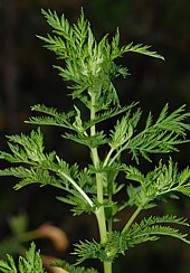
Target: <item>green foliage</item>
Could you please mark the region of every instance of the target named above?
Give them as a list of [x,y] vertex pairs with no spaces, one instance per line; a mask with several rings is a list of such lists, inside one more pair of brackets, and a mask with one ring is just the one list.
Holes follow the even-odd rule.
[[128,145],[127,145],[136,161],[139,162],[139,154],[146,159],[150,161],[149,153],[168,153],[174,151],[178,151],[175,145],[181,144],[186,142],[185,138],[187,130],[190,130],[190,126],[184,122],[190,115],[190,114],[185,112],[184,105],[176,110],[169,114],[168,111],[168,103],[162,110],[160,114],[155,123],[153,123],[153,117],[151,113],[149,113],[144,130],[138,134],[130,141]]
[[141,244],[145,242],[158,240],[160,236],[170,236],[181,240],[189,244],[190,244],[190,241],[186,239],[187,234],[183,234],[177,229],[170,226],[162,225],[165,224],[176,224],[180,225],[189,226],[187,219],[179,218],[175,216],[166,215],[162,217],[154,217],[144,218],[139,224],[135,223],[127,232],[119,232],[115,231],[109,234],[106,244],[97,243],[96,241],[90,242],[89,241],[81,242],[76,245],[75,254],[79,257],[78,261],[82,262],[87,259],[98,259],[102,261],[107,261],[115,259],[120,254],[124,254],[126,250],[130,249],[136,245]]
[[36,252],[36,248],[34,244],[35,243],[32,243],[29,250],[26,253],[26,257],[19,257],[18,268],[16,265],[12,256],[8,255],[7,256],[7,261],[1,260],[0,261],[0,271],[3,273],[35,273],[46,273],[46,272],[43,267],[41,258],[39,252]]
[[128,186],[127,190],[129,197],[128,205],[136,205],[137,207],[148,208],[152,205],[154,206],[156,204],[151,202],[153,201],[159,200],[167,197],[176,198],[176,194],[179,193],[189,196],[190,180],[190,172],[189,168],[184,169],[181,173],[178,172],[177,164],[174,164],[171,158],[168,163],[168,166],[160,161],[158,167],[155,167],[154,171],[149,172],[145,177],[137,168],[130,166],[125,166],[124,169],[126,173],[126,178],[140,183],[140,186],[133,187],[132,184]]
[[68,112],[70,113],[58,113],[57,109],[50,107],[46,107],[46,106],[42,104],[43,105],[36,105],[32,107],[31,108],[32,111],[34,111],[42,113],[47,115],[47,117],[43,116],[44,117],[31,117],[30,121],[35,124],[35,123],[39,124],[48,125],[52,125],[59,126],[64,128],[73,129],[72,123],[71,120],[75,115],[75,112],[73,111]]
[[70,25],[63,14],[60,19],[55,12],[41,10],[47,20],[48,24],[52,27],[54,36],[49,34],[47,37],[38,36],[46,43],[46,48],[52,51],[61,59],[65,59],[65,68],[58,66],[56,66],[63,80],[70,81],[74,83],[70,88],[72,89],[72,97],[80,99],[89,109],[91,104],[89,96],[91,94],[95,94],[97,103],[96,108],[96,112],[101,111],[109,108],[110,105],[119,105],[119,99],[112,81],[117,77],[121,75],[125,77],[128,73],[126,68],[115,64],[114,60],[119,57],[128,52],[134,52],[147,55],[154,57],[163,59],[163,57],[156,53],[149,50],[149,46],[144,46],[140,44],[133,46],[132,42],[128,46],[119,47],[120,35],[118,29],[110,44],[107,35],[103,37],[99,43],[96,41],[91,29],[90,24],[86,19],[85,21],[83,10],[81,10],[81,14],[76,24]]
[[[82,169],[78,163],[71,166],[54,151],[49,153],[45,152],[44,138],[40,129],[34,130],[28,136],[23,134],[8,137],[9,152],[0,152],[0,158],[10,162],[12,166],[0,171],[1,176],[13,176],[19,179],[14,189],[19,189],[34,182],[43,186],[50,185],[58,188],[64,192],[58,198],[61,202],[69,204],[74,215],[79,215],[83,213],[93,214],[97,219],[100,241],[80,241],[74,249],[79,263],[89,259],[97,259],[104,263],[104,273],[112,273],[112,263],[119,254],[123,254],[131,248],[145,242],[158,240],[162,235],[171,236],[189,244],[186,234],[182,233],[175,225],[188,227],[187,220],[170,215],[145,218],[139,223],[135,220],[142,210],[153,208],[163,199],[176,198],[182,194],[190,197],[190,171],[188,167],[182,171],[178,171],[177,164],[170,159],[166,165],[160,160],[157,167],[145,175],[136,166],[132,166],[129,160],[140,165],[142,158],[151,162],[151,154],[167,154],[178,150],[178,146],[189,141],[187,137],[190,126],[186,120],[190,117],[190,113],[185,112],[185,105],[171,112],[167,103],[156,120],[150,111],[142,130],[138,128],[142,113],[140,108],[135,109],[136,102],[122,108],[113,81],[120,76],[127,77],[128,69],[117,64],[115,60],[126,53],[134,52],[163,60],[164,58],[146,46],[131,43],[121,47],[119,29],[111,40],[106,34],[98,43],[93,34],[89,23],[84,17],[83,9],[77,22],[71,25],[64,16],[58,17],[56,12],[42,11],[48,23],[53,28],[53,34],[46,37],[38,37],[46,43],[45,47],[54,52],[58,58],[64,60],[64,67],[57,67],[63,80],[68,81],[72,99],[78,99],[85,107],[85,119],[83,110],[84,108],[74,105],[72,110],[67,113],[59,113],[56,108],[48,107],[43,104],[33,106],[32,110],[43,115],[30,118],[28,122],[32,124],[57,126],[64,129],[62,136],[76,143],[87,146],[89,153],[90,162]],[[114,225],[115,221],[121,220],[118,213],[130,206],[134,206],[135,210],[125,223],[123,230],[117,231]],[[71,273],[96,272],[96,270],[79,268],[63,262],[62,266]],[[99,128],[99,123],[107,122],[114,117],[118,117],[115,125],[110,131]],[[115,195],[125,188],[126,192],[126,200],[115,199]],[[15,272],[13,261],[9,258],[8,266],[11,270],[3,272]],[[121,180],[121,173],[125,173],[125,181]],[[33,245],[29,253],[35,253]],[[127,151],[131,158],[125,156]],[[26,266],[26,260],[21,265]]]
[[[0,154],[0,158],[3,158],[12,163],[25,163],[25,166],[17,166],[5,169],[0,171],[0,175],[9,176],[11,175],[20,178],[20,182],[15,185],[15,189],[19,189],[29,184],[34,183],[38,183],[42,185],[42,186],[49,185],[63,189],[67,192],[70,192],[75,198],[72,202],[75,206],[79,206],[79,201],[82,197],[83,202],[81,207],[92,207],[92,202],[82,188],[85,187],[88,182],[81,179],[83,172],[79,174],[77,165],[70,166],[64,161],[58,157],[54,151],[48,154],[44,152],[43,135],[39,129],[36,131],[32,131],[29,137],[23,134],[8,137],[9,141],[9,146],[13,154],[6,153],[8,152],[3,152]],[[75,177],[78,181],[79,180],[77,184],[75,181]]]

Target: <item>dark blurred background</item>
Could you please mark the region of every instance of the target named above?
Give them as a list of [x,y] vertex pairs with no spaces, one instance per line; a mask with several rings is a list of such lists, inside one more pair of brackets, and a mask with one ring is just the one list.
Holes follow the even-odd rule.
[[[15,0],[0,0],[0,122],[1,150],[7,149],[5,135],[31,131],[31,126],[23,123],[30,115],[30,106],[39,103],[44,103],[49,106],[54,106],[63,111],[67,110],[71,104],[71,100],[66,96],[67,92],[65,85],[51,66],[56,63],[55,55],[42,48],[42,43],[34,36],[37,34],[44,35],[50,30],[40,12],[40,8],[56,10],[60,15],[63,11],[71,22],[75,21],[79,15],[81,6],[84,6],[86,17],[90,20],[97,40],[107,33],[112,36],[119,25],[121,34],[121,43],[125,44],[130,42],[148,44],[153,45],[153,49],[157,51],[166,58],[165,62],[138,55],[128,54],[120,61],[129,68],[131,75],[125,80],[121,79],[116,82],[122,103],[126,104],[135,101],[139,101],[145,114],[151,109],[154,114],[158,114],[165,103],[169,102],[171,109],[187,103],[187,110],[190,110],[190,56],[189,52],[190,40],[190,0],[160,0],[156,1],[146,0],[120,0],[116,1],[108,0],[85,1],[81,0],[51,0],[47,1]],[[12,190],[15,180],[1,177],[0,192],[0,242],[10,235],[8,221],[11,216],[23,213],[29,216],[29,229],[35,228],[42,223],[49,221],[66,231],[72,243],[84,236],[96,236],[96,225],[91,218],[82,217],[72,219],[70,211],[55,199],[55,195],[60,195],[55,189],[32,187],[16,192]],[[128,252],[126,256],[121,258],[115,268],[115,273],[127,272],[134,273],[138,272],[145,273],[155,272],[184,273],[190,272],[190,248],[182,243],[175,240],[163,238],[160,242],[140,246]],[[71,162],[79,161],[82,165],[87,159],[85,155],[81,158],[80,146],[68,146],[59,135],[61,131],[54,128],[43,128],[48,149],[57,149],[59,154]],[[174,213],[190,218],[190,200],[185,198],[181,202],[177,201],[162,205],[160,213]],[[189,164],[189,146],[181,147],[181,153],[174,155],[181,168]],[[44,252],[55,253],[47,243],[41,241],[41,246]],[[65,258],[68,254],[63,254],[61,258]]]

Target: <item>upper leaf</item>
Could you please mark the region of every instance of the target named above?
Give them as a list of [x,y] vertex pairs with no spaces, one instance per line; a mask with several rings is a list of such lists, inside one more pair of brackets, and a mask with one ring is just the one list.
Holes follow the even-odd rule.
[[72,97],[80,99],[89,109],[90,105],[90,94],[95,94],[96,98],[96,111],[109,109],[110,105],[119,105],[119,101],[117,93],[113,84],[113,79],[121,75],[124,77],[128,74],[127,68],[118,65],[113,61],[117,58],[128,52],[134,52],[161,59],[164,58],[155,52],[149,50],[149,46],[144,46],[140,43],[133,47],[132,43],[126,46],[120,47],[120,35],[118,30],[110,43],[106,34],[98,43],[96,40],[92,32],[89,21],[85,19],[83,9],[81,12],[79,19],[75,24],[71,25],[65,17],[64,14],[59,17],[56,12],[46,11],[42,10],[42,13],[53,30],[53,35],[48,34],[47,37],[37,36],[45,42],[47,48],[55,53],[60,58],[65,60],[65,67],[55,66],[59,71],[60,75],[65,81],[69,81],[73,83],[70,87],[72,90]]

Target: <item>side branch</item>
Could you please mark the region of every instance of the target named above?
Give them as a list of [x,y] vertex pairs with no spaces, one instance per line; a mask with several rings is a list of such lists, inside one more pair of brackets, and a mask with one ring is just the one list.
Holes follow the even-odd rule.
[[59,175],[60,174],[69,181],[72,185],[80,194],[91,207],[95,206],[94,205],[92,201],[89,197],[82,189],[72,178],[62,171],[58,171]]

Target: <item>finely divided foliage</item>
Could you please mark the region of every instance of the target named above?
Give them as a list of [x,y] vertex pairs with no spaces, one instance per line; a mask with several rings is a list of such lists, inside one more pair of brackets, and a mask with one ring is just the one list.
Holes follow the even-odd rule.
[[44,270],[42,262],[39,251],[36,251],[36,249],[34,243],[32,243],[28,252],[26,252],[26,257],[22,257],[22,256],[19,257],[18,266],[16,266],[12,256],[8,255],[7,256],[7,261],[0,260],[0,272],[5,273],[35,273],[46,273],[46,271]]
[[[190,197],[190,172],[189,168],[179,171],[176,163],[170,157],[167,164],[160,160],[157,167],[146,174],[142,173],[139,167],[142,158],[151,162],[151,154],[167,154],[178,150],[178,146],[187,142],[187,136],[190,126],[187,122],[190,114],[185,112],[185,105],[171,112],[167,103],[156,120],[150,111],[148,115],[144,127],[138,127],[142,112],[136,103],[121,107],[117,93],[113,83],[114,79],[120,76],[127,77],[128,69],[115,63],[115,59],[122,57],[123,54],[132,52],[142,54],[163,60],[164,58],[146,46],[131,43],[125,46],[120,46],[120,36],[118,28],[115,36],[110,40],[106,34],[98,43],[95,39],[89,23],[85,18],[82,9],[78,21],[71,26],[63,14],[60,18],[55,12],[42,10],[42,13],[53,30],[53,34],[49,34],[45,37],[37,36],[45,43],[45,47],[54,52],[58,58],[64,60],[64,67],[56,66],[62,79],[69,82],[69,89],[72,99],[78,99],[86,108],[89,114],[84,120],[82,108],[75,105],[68,113],[60,112],[55,108],[43,105],[34,105],[31,110],[41,115],[32,117],[27,122],[32,124],[57,126],[63,128],[62,137],[86,146],[89,151],[89,163],[83,170],[79,164],[70,165],[54,151],[49,153],[45,151],[44,138],[40,128],[31,132],[29,136],[22,134],[8,137],[9,152],[1,152],[0,158],[12,163],[12,167],[0,171],[0,176],[16,176],[19,180],[14,189],[19,189],[29,184],[37,183],[43,186],[50,185],[59,188],[64,191],[64,195],[57,198],[62,202],[70,204],[74,215],[85,213],[94,214],[97,219],[100,241],[81,241],[76,244],[74,253],[77,257],[77,264],[88,259],[98,259],[104,263],[104,273],[111,273],[113,261],[132,247],[148,241],[155,241],[163,235],[168,235],[189,244],[187,234],[183,234],[176,226],[188,226],[187,220],[170,215],[158,216],[151,216],[140,221],[135,221],[142,210],[147,210],[158,205],[160,201],[178,197],[182,194]],[[82,267],[76,267],[63,262],[58,265],[70,272],[96,272],[96,269],[86,269]],[[100,124],[114,117],[119,117],[114,126],[109,132],[98,129]],[[17,272],[12,258],[8,257],[8,263],[1,262],[2,273]],[[123,218],[124,226],[122,230],[115,229],[114,223],[118,218],[118,212],[126,209],[126,223]],[[126,192],[126,200],[115,201],[115,197],[121,190]],[[130,205],[135,208],[133,213],[129,218],[127,209]],[[121,172],[125,174],[126,181],[119,181]],[[105,155],[99,153],[102,146],[104,146]],[[34,247],[28,252],[33,254]],[[20,266],[20,273],[24,272]]]

